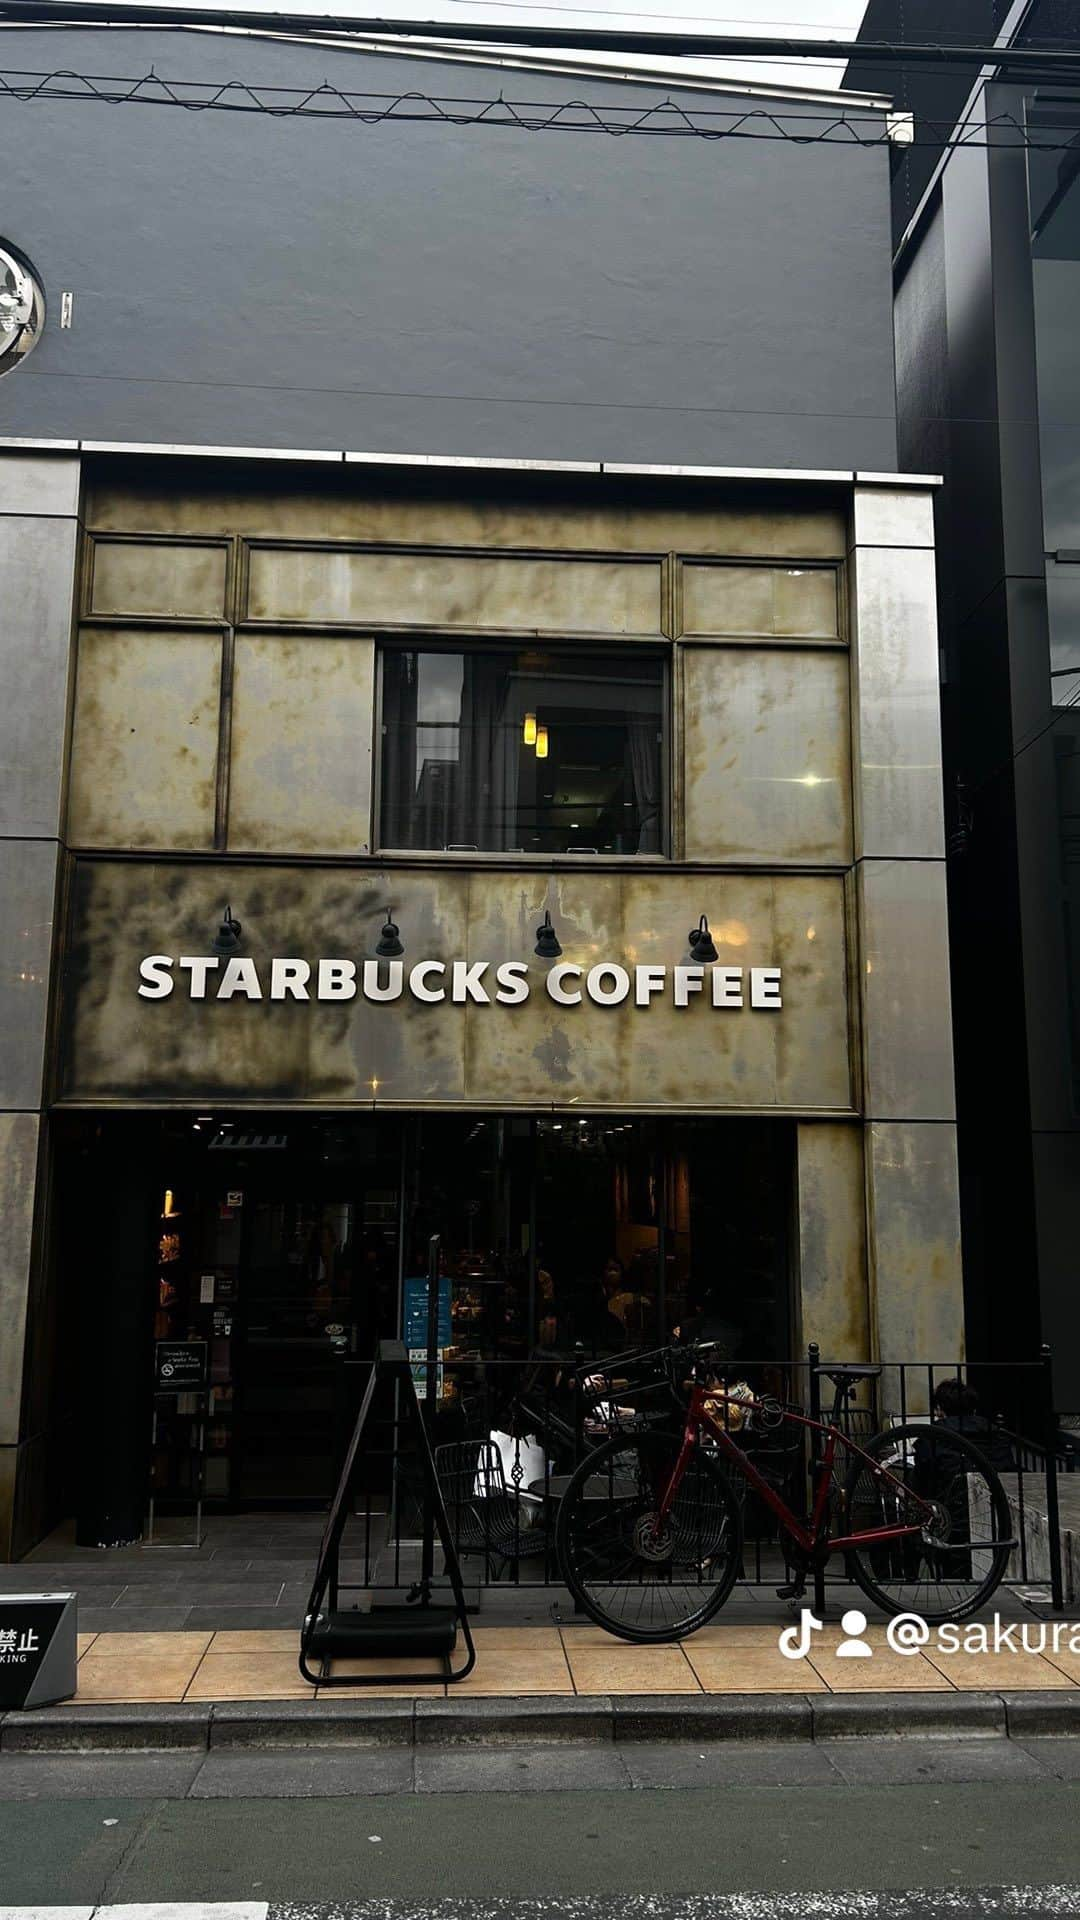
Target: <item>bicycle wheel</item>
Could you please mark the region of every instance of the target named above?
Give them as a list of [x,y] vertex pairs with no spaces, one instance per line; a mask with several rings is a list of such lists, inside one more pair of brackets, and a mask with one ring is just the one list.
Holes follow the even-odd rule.
[[[856,1457],[847,1483],[845,1531],[851,1534],[897,1524],[920,1525],[920,1532],[900,1540],[872,1543],[848,1551],[852,1573],[865,1594],[888,1613],[914,1612],[932,1623],[969,1617],[992,1595],[1006,1572],[1012,1527],[1006,1494],[995,1472],[967,1437],[939,1424],[911,1424],[878,1433],[862,1450],[888,1471],[888,1479]],[[922,1501],[929,1504],[932,1516],[926,1521]]]
[[615,1437],[585,1456],[560,1502],[556,1538],[560,1570],[576,1602],[599,1625],[618,1637],[640,1644],[678,1640],[704,1624],[728,1598],[739,1571],[741,1544],[740,1508],[727,1477],[699,1445],[694,1449],[671,1509],[661,1524],[656,1507],[678,1457],[682,1435],[653,1432]]

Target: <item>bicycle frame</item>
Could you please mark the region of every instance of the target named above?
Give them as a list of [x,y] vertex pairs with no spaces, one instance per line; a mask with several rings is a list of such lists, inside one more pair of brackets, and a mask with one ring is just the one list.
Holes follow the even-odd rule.
[[922,1535],[923,1523],[890,1525],[829,1537],[826,1522],[827,1501],[837,1447],[865,1462],[875,1477],[897,1489],[909,1506],[913,1501],[924,1510],[928,1522],[933,1516],[933,1508],[833,1425],[786,1409],[781,1424],[792,1424],[824,1436],[825,1444],[818,1465],[818,1475],[809,1522],[799,1519],[716,1418],[711,1406],[720,1400],[744,1413],[764,1410],[761,1402],[739,1400],[695,1384],[691,1392],[680,1451],[669,1480],[658,1501],[658,1518],[666,1520],[702,1431],[710,1433],[725,1457],[743,1476],[805,1555],[814,1555],[825,1543],[828,1553]]

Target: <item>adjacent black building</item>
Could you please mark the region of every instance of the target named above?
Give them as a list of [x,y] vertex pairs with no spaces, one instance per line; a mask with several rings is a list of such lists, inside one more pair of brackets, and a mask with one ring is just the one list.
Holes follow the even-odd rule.
[[[1006,1356],[1043,1337],[1055,1348],[1058,1403],[1080,1406],[1077,1264],[1080,1176],[1080,409],[1080,23],[1067,0],[953,0],[947,22],[950,38],[999,49],[1000,63],[886,69],[869,58],[851,64],[849,85],[887,87],[915,116],[915,144],[897,157],[893,187],[900,464],[943,472],[938,523],[945,768],[950,814],[949,883],[967,1324],[970,1349]],[[871,0],[861,38],[925,43],[941,37],[941,0]],[[1020,47],[1046,57],[1021,76],[1007,55]]]

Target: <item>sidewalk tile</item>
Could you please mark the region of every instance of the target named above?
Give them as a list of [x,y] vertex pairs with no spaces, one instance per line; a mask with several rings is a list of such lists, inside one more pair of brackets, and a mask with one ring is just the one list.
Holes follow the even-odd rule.
[[126,1662],[109,1654],[99,1655],[96,1648],[90,1650],[79,1663],[76,1706],[117,1702],[156,1703],[181,1702],[200,1659],[198,1652],[169,1654],[144,1653]]
[[418,1698],[442,1700],[447,1697],[448,1689],[445,1683],[434,1682],[424,1685],[422,1693],[411,1693],[407,1686],[400,1685],[341,1687],[322,1685],[315,1690],[315,1698],[319,1701],[335,1700],[339,1703],[347,1702],[355,1706],[362,1706],[365,1701],[394,1699],[408,1702]]
[[574,1686],[569,1665],[560,1644],[542,1649],[517,1647],[504,1650],[483,1645],[477,1642],[477,1663],[470,1676],[456,1685],[455,1691],[465,1694],[521,1695],[574,1692]]
[[150,1657],[170,1659],[190,1656],[194,1665],[209,1646],[212,1636],[209,1631],[201,1632],[175,1631],[151,1632],[102,1631],[97,1635],[93,1649],[95,1658],[122,1657],[126,1659]]
[[777,1648],[780,1635],[788,1625],[798,1624],[795,1618],[774,1624],[766,1622],[715,1624],[711,1623],[696,1631],[681,1642],[688,1654],[695,1647],[714,1649],[741,1647]]
[[568,1658],[576,1692],[580,1694],[656,1694],[697,1693],[701,1691],[696,1675],[679,1646],[636,1646],[614,1640],[605,1635],[606,1645],[602,1647],[568,1648]]
[[935,1651],[927,1656],[931,1663],[960,1690],[1021,1690],[1072,1689],[1076,1682],[1041,1655],[1005,1652],[974,1654],[959,1651],[954,1654]]
[[900,1692],[953,1690],[950,1679],[920,1653],[907,1656],[890,1652],[887,1648],[876,1650],[871,1658],[841,1657],[832,1649],[815,1645],[804,1664],[813,1666],[833,1692]]
[[[331,1661],[331,1674],[343,1677],[377,1677],[391,1679],[395,1676],[410,1673],[420,1673],[435,1677],[445,1673],[444,1662],[438,1656],[412,1657],[406,1656],[384,1657],[374,1656],[369,1658],[338,1658]],[[402,1692],[400,1685],[395,1691]]]
[[242,1630],[224,1629],[213,1632],[208,1651],[216,1654],[279,1653],[291,1653],[298,1658],[300,1637],[298,1629],[287,1628],[282,1630]]
[[1066,1636],[1062,1636],[1063,1643],[1056,1652],[1051,1649],[1049,1631],[1047,1637],[1048,1644],[1042,1657],[1070,1679],[1074,1685],[1080,1685],[1080,1654],[1071,1650]]
[[555,1624],[536,1626],[513,1627],[474,1625],[470,1622],[473,1639],[478,1649],[487,1648],[493,1651],[530,1650],[544,1651],[553,1649],[561,1651],[562,1644],[559,1629]]
[[782,1656],[774,1643],[771,1648],[750,1645],[734,1646],[727,1650],[714,1647],[696,1651],[692,1642],[686,1648],[687,1659],[706,1693],[807,1692],[826,1691],[826,1683],[810,1666],[808,1661],[790,1661]]
[[77,1635],[77,1656],[80,1660],[98,1637],[97,1632],[82,1632]]
[[313,1690],[302,1678],[297,1667],[297,1652],[239,1653],[217,1653],[212,1651],[204,1654],[185,1696],[189,1700],[251,1700],[313,1697]]

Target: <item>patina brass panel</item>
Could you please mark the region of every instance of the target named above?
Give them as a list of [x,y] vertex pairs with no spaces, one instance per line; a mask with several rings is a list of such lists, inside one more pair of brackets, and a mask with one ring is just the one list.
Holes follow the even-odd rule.
[[[21,1406],[25,1348],[24,1341],[31,1276],[31,1253],[40,1124],[38,1113],[0,1112],[0,1448],[12,1447],[21,1439]],[[4,1553],[4,1514],[0,1505],[0,1559]]]
[[780,568],[686,564],[682,568],[683,629],[687,634],[836,639],[839,633],[837,575],[833,568]]
[[[879,1356],[886,1361],[917,1359],[935,1363],[940,1376],[964,1356],[964,1322],[956,1130],[952,1124],[878,1120],[865,1129],[871,1281]],[[913,1368],[907,1377],[908,1406],[913,1411],[925,1410],[927,1376]]]
[[762,648],[694,648],[683,653],[685,857],[706,860],[848,864],[852,855],[848,658],[844,651],[811,652]]
[[290,474],[280,463],[259,472],[231,464],[227,473],[215,462],[176,473],[120,460],[102,460],[87,472],[86,524],[100,530],[220,536],[224,533],[302,541],[331,539],[487,548],[568,549],[593,552],[678,552],[802,560],[841,559],[847,550],[846,502],[841,489],[817,488],[811,501],[805,487],[708,481],[673,483],[658,476],[633,480],[611,477],[416,472],[348,468],[339,473],[310,469],[302,488],[288,490]]
[[797,1203],[799,1246],[799,1347],[816,1341],[825,1360],[865,1360],[871,1352],[866,1254],[865,1203],[862,1127],[857,1123],[803,1122],[797,1131]]
[[90,611],[96,615],[150,615],[183,618],[222,618],[224,613],[227,551],[224,545],[98,540],[93,543]]
[[323,549],[255,548],[249,552],[248,619],[325,624],[386,624],[545,632],[657,635],[661,625],[661,572],[659,563],[567,560],[528,556],[434,555]]
[[[563,1104],[692,1110],[849,1109],[848,1029],[842,881],[828,876],[702,876],[439,870],[386,871],[86,861],[76,874],[62,1093],[78,1099],[323,1100],[543,1108]],[[166,1000],[138,998],[139,961],[148,954],[207,954],[226,899],[243,925],[242,952],[257,961],[266,988],[270,957],[372,957],[383,916],[391,907],[405,943],[405,969],[422,959],[528,963],[532,993],[523,1005],[421,1004],[407,992],[391,1004],[190,1000],[184,975]],[[725,966],[781,966],[783,1005],[780,1010],[720,1010],[709,1004],[709,985],[682,1010],[673,1004],[672,978],[648,1007],[558,1006],[546,995],[547,971],[533,955],[543,907],[550,909],[566,963],[676,964],[687,958],[687,929],[707,910]]]
[[230,850],[305,853],[364,853],[370,845],[371,765],[374,687],[374,643],[360,638],[303,637],[285,638],[259,634],[238,636],[235,649],[228,840]]
[[213,847],[222,643],[218,634],[144,629],[83,628],[79,643],[69,797],[68,838],[72,845],[126,848],[205,849]]

